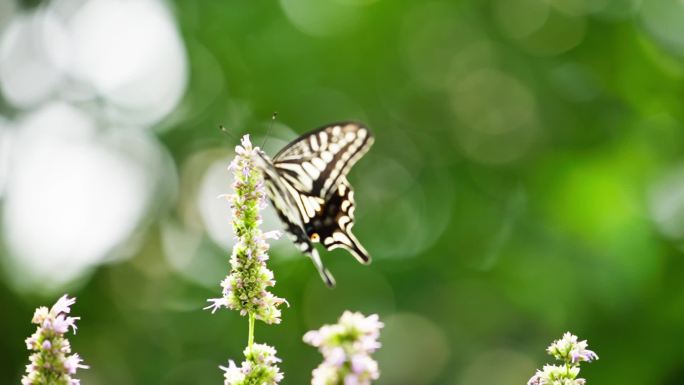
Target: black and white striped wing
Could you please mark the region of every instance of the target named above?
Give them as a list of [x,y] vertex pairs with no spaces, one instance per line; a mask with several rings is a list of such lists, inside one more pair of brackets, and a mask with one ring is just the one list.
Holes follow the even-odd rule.
[[369,130],[359,123],[346,122],[325,126],[304,135],[281,150],[274,159],[273,164],[279,173],[299,194],[294,194],[306,233],[313,242],[320,242],[329,250],[336,248],[345,248],[362,263],[369,263],[371,258],[352,233],[355,206],[352,189],[346,177],[352,166],[368,151],[374,140]]
[[285,226],[286,232],[291,236],[293,241],[297,247],[311,258],[321,277],[329,287],[333,287],[335,283],[333,276],[324,266],[319,255],[305,229],[302,214],[299,208],[301,204],[299,199],[299,194],[285,179],[281,178],[268,156],[262,152],[258,152],[262,162],[261,168],[264,173],[267,192],[269,199],[272,203],[277,214]]
[[336,188],[340,179],[345,177],[353,165],[368,151],[374,140],[369,130],[361,124],[352,122],[343,122],[322,127],[304,135],[286,146],[273,159],[273,164],[283,177],[289,181],[297,190],[304,194],[316,197],[325,198]]
[[263,154],[265,172],[269,196],[288,232],[292,235],[297,246],[311,257],[319,272],[329,286],[335,285],[333,278],[323,265],[313,243],[321,242],[326,249],[345,248],[360,262],[366,264],[370,262],[370,256],[351,232],[354,222],[354,212],[355,208],[353,192],[346,176],[350,169],[368,151],[374,140],[369,130],[360,124],[348,122],[329,125],[305,134],[285,147],[274,157],[272,162]]
[[[370,257],[367,252],[356,238],[351,231],[354,224],[354,213],[355,209],[354,194],[348,181],[343,177],[339,181],[336,187],[325,202],[318,207],[315,214],[304,226],[309,238],[315,241],[320,241],[326,249],[331,250],[337,248],[343,248],[347,250],[360,262],[364,264],[370,263]],[[320,198],[315,198],[309,197],[309,199],[322,199]]]

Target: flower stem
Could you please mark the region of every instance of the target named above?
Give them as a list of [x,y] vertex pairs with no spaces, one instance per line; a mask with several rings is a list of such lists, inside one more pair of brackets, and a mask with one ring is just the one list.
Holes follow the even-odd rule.
[[255,314],[250,312],[249,315],[249,320],[248,349],[251,355],[254,338],[254,336]]

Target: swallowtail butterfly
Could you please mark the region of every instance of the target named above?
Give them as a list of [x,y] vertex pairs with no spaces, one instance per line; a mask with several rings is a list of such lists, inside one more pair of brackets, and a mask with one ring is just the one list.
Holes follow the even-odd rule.
[[346,177],[350,169],[370,148],[374,140],[369,130],[361,124],[350,122],[341,122],[319,128],[303,135],[287,145],[271,159],[262,150],[258,152],[265,178],[268,196],[288,232],[298,247],[311,258],[324,281],[328,286],[333,287],[335,283],[334,278],[324,266],[318,253],[313,244],[320,242],[328,250],[343,248],[347,250],[361,263],[368,264],[371,259],[367,252],[351,232],[354,221],[354,193]]

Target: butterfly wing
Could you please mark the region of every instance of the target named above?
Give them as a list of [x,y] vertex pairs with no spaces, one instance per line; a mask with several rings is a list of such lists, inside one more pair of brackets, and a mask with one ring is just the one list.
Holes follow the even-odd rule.
[[348,122],[325,126],[302,136],[282,149],[275,157],[273,163],[279,173],[295,190],[292,194],[300,212],[303,226],[309,239],[323,244],[326,249],[345,248],[358,260],[365,264],[370,263],[370,257],[351,231],[354,221],[355,206],[352,189],[346,177],[350,169],[370,148],[374,140],[369,130],[361,124]]
[[273,158],[273,164],[280,174],[292,184],[301,193],[312,196],[326,199],[337,186],[340,179],[345,178],[351,168],[369,149],[375,140],[369,130],[361,124],[352,122],[343,122],[322,127],[302,136],[285,147]]
[[264,173],[264,179],[268,196],[274,207],[281,221],[284,223],[286,232],[290,235],[297,247],[311,258],[321,277],[328,287],[335,287],[335,281],[332,275],[324,266],[317,251],[313,245],[305,230],[301,214],[295,201],[298,194],[294,188],[285,180],[281,178],[267,155],[260,151],[258,153],[261,163],[261,169]]
[[354,206],[353,192],[346,176],[353,165],[368,151],[374,140],[369,130],[361,124],[348,122],[325,126],[303,135],[285,147],[274,157],[272,162],[263,154],[265,172],[269,196],[286,228],[299,248],[311,257],[323,279],[330,286],[335,285],[332,276],[323,265],[312,242],[320,242],[329,250],[337,248],[344,248],[363,264],[370,263],[370,256],[351,232],[354,221]]
[[351,230],[354,224],[354,213],[355,209],[354,194],[348,181],[343,177],[339,181],[337,186],[322,206],[316,211],[316,215],[309,221],[304,226],[309,239],[320,241],[326,249],[331,250],[337,248],[343,248],[347,250],[360,262],[364,264],[370,263],[370,257],[367,252],[353,234]]

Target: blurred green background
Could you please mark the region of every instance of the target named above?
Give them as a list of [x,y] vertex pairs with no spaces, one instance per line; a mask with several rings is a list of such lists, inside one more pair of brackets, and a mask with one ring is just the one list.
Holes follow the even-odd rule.
[[[0,212],[2,216],[0,377],[5,384],[18,383],[28,356],[23,340],[34,331],[30,321],[35,306],[52,304],[64,291],[79,298],[72,313],[83,318],[71,343],[92,368],[78,373],[84,384],[221,384],[219,365],[242,357],[248,322],[233,311],[203,312],[206,299],[218,296],[232,241],[227,206],[214,197],[229,190],[228,162],[240,135],[248,132],[272,154],[297,135],[329,122],[352,119],[366,122],[376,135],[376,144],[350,173],[357,200],[355,232],[375,259],[370,266],[361,266],[342,250],[322,254],[338,281],[337,289],[326,290],[310,262],[285,240],[274,245],[270,264],[278,282],[273,292],[289,301],[280,326],[257,324],[256,340],[274,345],[283,359],[284,384],[306,384],[321,356],[300,340],[304,332],[335,321],[345,308],[379,314],[386,324],[378,357],[382,374],[378,384],[521,385],[546,361],[545,347],[568,329],[586,339],[601,359],[581,369],[590,384],[682,384],[684,368],[680,347],[684,329],[684,2],[673,0],[518,0],[462,1],[354,0],[206,1],[108,0],[0,1]],[[264,138],[273,110],[280,114],[266,142]],[[264,228],[280,227],[270,212]]]

